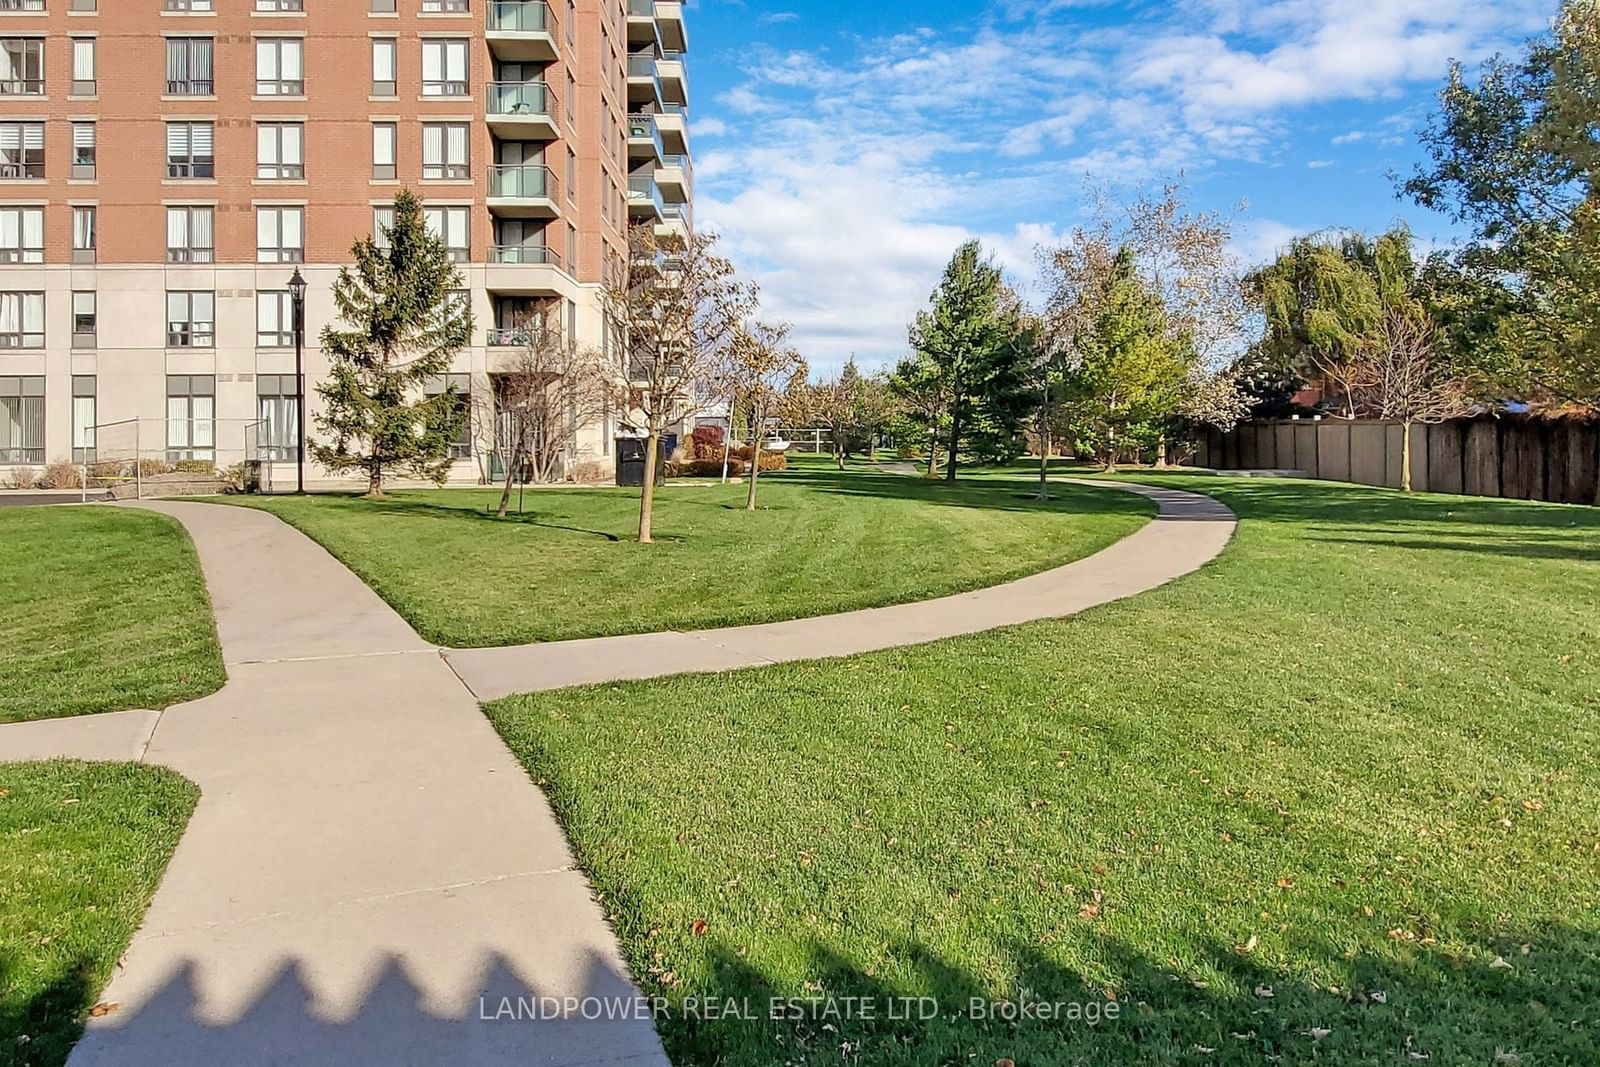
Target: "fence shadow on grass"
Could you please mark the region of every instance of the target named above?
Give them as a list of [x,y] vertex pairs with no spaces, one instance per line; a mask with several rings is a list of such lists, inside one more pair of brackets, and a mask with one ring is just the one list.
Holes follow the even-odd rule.
[[[713,948],[708,982],[696,995],[751,1004],[758,1018],[711,1021],[668,1017],[660,1027],[673,1062],[749,1067],[785,1062],[839,1062],[883,1065],[964,1064],[1012,1060],[1020,1064],[1207,1064],[1432,1062],[1437,1063],[1600,1063],[1600,933],[1575,927],[1548,925],[1497,936],[1480,931],[1472,958],[1416,943],[1397,945],[1387,957],[1344,958],[1344,946],[1303,942],[1293,945],[1296,957],[1329,962],[1329,985],[1315,985],[1230,944],[1212,941],[1191,946],[1192,962],[1181,969],[1109,935],[1093,939],[1093,974],[1064,966],[1036,945],[1013,944],[984,955],[983,974],[914,942],[894,947],[894,960],[910,977],[890,983],[820,941],[803,947],[805,986],[768,976],[735,949]],[[987,1005],[1020,1002],[1069,1006],[1051,1010],[1057,1018],[1008,1019]],[[877,1007],[873,1019],[824,1016],[813,997]],[[937,1017],[922,1018],[921,996],[937,1002]],[[767,1017],[773,997],[784,1007],[778,1019]],[[1495,1058],[1498,1053],[1521,1055],[1521,1061]],[[1498,954],[1510,967],[1489,965]],[[1116,1018],[1105,1014],[1115,996]],[[886,1017],[899,1004],[901,1018]]]

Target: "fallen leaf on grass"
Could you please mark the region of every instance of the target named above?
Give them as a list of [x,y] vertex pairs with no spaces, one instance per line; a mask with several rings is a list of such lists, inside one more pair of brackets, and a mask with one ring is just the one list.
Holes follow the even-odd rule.
[[691,931],[695,937],[704,936],[708,930],[708,925],[706,921],[702,919],[696,919],[691,924]]
[[94,1005],[89,1011],[89,1016],[94,1017],[102,1017],[110,1014],[116,1011],[120,1008],[120,1003],[103,1001]]
[[1332,1029],[1318,1027],[1314,1027],[1302,1032],[1306,1035],[1311,1037],[1315,1040],[1320,1040],[1328,1036],[1332,1033]]
[[1497,955],[1488,965],[1490,969],[1503,970],[1514,970],[1513,966],[1501,956]]
[[1255,996],[1262,999],[1272,999],[1275,995],[1273,988],[1267,985],[1257,985],[1254,990]]
[[1494,1055],[1494,1063],[1498,1065],[1506,1065],[1506,1067],[1518,1067],[1521,1063],[1520,1056],[1514,1053],[1497,1049]]
[[1240,954],[1248,954],[1253,953],[1258,946],[1258,937],[1252,934],[1245,943],[1234,945],[1234,950]]

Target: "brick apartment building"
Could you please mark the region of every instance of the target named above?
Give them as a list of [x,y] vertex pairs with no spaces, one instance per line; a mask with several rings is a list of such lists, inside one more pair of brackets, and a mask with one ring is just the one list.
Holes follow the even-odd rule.
[[[650,0],[0,0],[0,477],[10,467],[131,455],[235,463],[247,454],[291,464],[296,440],[293,317],[287,283],[297,267],[309,283],[306,311],[308,406],[316,408],[314,383],[326,368],[315,338],[334,313],[330,287],[354,240],[380,229],[397,191],[410,187],[425,200],[430,225],[455,252],[478,324],[450,379],[482,411],[516,328],[537,314],[555,314],[577,344],[603,346],[602,271],[625,247],[629,219],[687,229],[690,192],[682,6]],[[493,416],[478,418],[457,445],[460,481],[490,474]],[[614,417],[579,434],[569,461],[610,463]]]

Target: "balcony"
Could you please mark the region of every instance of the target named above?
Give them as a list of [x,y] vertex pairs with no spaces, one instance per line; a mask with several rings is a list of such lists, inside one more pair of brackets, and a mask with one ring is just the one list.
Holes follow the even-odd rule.
[[491,247],[488,265],[485,269],[485,287],[489,292],[500,295],[543,297],[573,295],[574,285],[563,269],[560,257],[554,250],[542,245],[511,245]]
[[666,154],[655,115],[628,115],[628,142],[630,163],[649,159],[660,163]]
[[665,200],[671,203],[688,203],[691,196],[688,161],[686,156],[668,156],[655,173],[655,180]]
[[659,44],[660,37],[656,21],[654,0],[628,0],[627,9],[627,19],[628,39],[630,50],[646,44]]
[[559,183],[546,166],[523,164],[493,166],[489,168],[489,186],[487,204],[492,212],[503,217],[526,217],[549,218],[559,216]]
[[630,176],[628,184],[628,200],[630,217],[636,220],[646,219],[659,220],[665,215],[666,207],[653,175],[646,174]]
[[654,4],[654,12],[659,34],[663,47],[669,51],[680,52],[688,51],[688,43],[682,3],[658,0]]
[[555,60],[558,54],[553,20],[547,3],[542,0],[487,0],[486,39],[492,54],[500,60],[518,62]]
[[643,103],[659,105],[663,102],[663,88],[657,74],[657,62],[653,52],[630,54],[628,58],[628,90],[630,103]]
[[688,103],[688,86],[685,65],[681,54],[671,53],[656,62],[656,74],[661,85],[664,101],[684,105]]
[[525,245],[497,245],[491,247],[489,261],[492,264],[527,265],[550,265],[559,267],[561,263],[560,255],[553,249],[544,245]]
[[661,112],[653,117],[666,153],[677,155],[685,155],[689,153],[686,109],[682,105],[666,104]]
[[663,217],[656,223],[655,232],[658,239],[674,238],[680,241],[687,240],[691,230],[689,212],[686,205],[667,204],[664,208]]
[[512,140],[556,140],[559,136],[554,113],[553,97],[544,82],[490,82],[487,88],[486,99],[487,121],[492,131],[498,136]]

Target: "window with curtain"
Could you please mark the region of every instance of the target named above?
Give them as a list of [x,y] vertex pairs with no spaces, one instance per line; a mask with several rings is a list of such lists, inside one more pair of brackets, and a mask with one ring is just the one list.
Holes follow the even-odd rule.
[[174,263],[210,263],[214,261],[214,207],[208,206],[168,206],[167,211],[167,261]]
[[424,123],[423,128],[423,178],[428,179],[462,179],[470,177],[469,156],[469,129],[466,123]]
[[166,40],[166,64],[167,68],[166,91],[168,95],[214,95],[213,39],[208,37],[173,37]]
[[304,261],[304,207],[258,207],[257,212],[258,246],[258,263],[299,263]]
[[215,314],[215,297],[212,291],[168,291],[167,296],[167,343],[169,347],[188,347],[209,348],[214,346]]
[[273,461],[296,461],[299,445],[298,408],[299,391],[296,375],[257,375],[258,411],[258,440],[262,458]]
[[445,245],[452,260],[458,262],[470,261],[470,209],[464,206],[430,206],[424,208],[424,220],[429,231]]
[[294,343],[294,330],[292,297],[289,291],[259,290],[257,294],[257,346],[263,348],[291,348]]
[[97,343],[97,293],[91,290],[81,290],[72,292],[73,333],[71,345],[75,348],[94,348]]
[[0,38],[0,95],[44,95],[43,63],[44,42],[42,38],[14,38]]
[[97,91],[96,41],[92,38],[74,38],[72,42],[72,95],[95,95]]
[[0,376],[0,463],[43,463],[45,458],[44,413],[44,378],[40,376]]
[[97,238],[97,209],[92,206],[74,206],[72,210],[73,226],[73,261],[80,263],[94,262],[96,258]]
[[379,38],[372,41],[372,85],[371,96],[393,96],[397,94],[397,40],[390,38]]
[[382,249],[390,248],[390,233],[395,223],[395,211],[393,206],[375,206],[373,210],[374,217],[373,226],[373,239],[376,246]]
[[256,41],[257,63],[256,95],[277,95],[300,96],[305,94],[304,71],[304,40],[299,38],[263,38]]
[[215,459],[215,378],[209,375],[169,375],[167,381],[167,457],[169,462]]
[[300,123],[257,123],[258,156],[257,178],[268,180],[296,180],[304,178],[304,126]]
[[373,139],[373,180],[394,180],[397,176],[397,125],[392,122],[377,122],[372,125]]
[[469,94],[468,73],[468,41],[460,39],[423,39],[422,44],[422,93],[426,96],[464,96]]
[[0,292],[0,348],[43,348],[45,343],[45,295],[41,292]]
[[77,463],[91,463],[95,461],[97,415],[97,381],[93,375],[74,375],[71,380],[72,396],[72,439],[73,461]]
[[11,263],[44,263],[44,209],[40,207],[0,207],[0,262]]
[[71,177],[75,179],[94,179],[97,175],[97,125],[93,122],[73,122],[72,127],[72,140],[73,152]]
[[43,122],[0,122],[0,179],[36,179],[45,177],[44,154],[45,137]]
[[168,122],[167,127],[168,177],[178,179],[206,179],[215,177],[214,136],[214,124],[207,122]]

